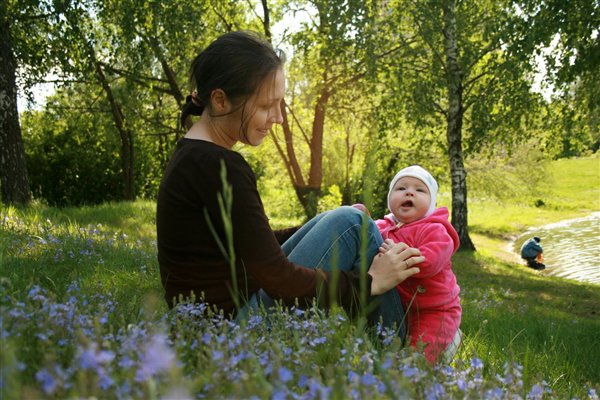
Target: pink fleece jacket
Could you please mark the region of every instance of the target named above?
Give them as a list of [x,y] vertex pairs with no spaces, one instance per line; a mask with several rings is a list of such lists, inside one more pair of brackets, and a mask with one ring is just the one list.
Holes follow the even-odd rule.
[[430,361],[435,361],[451,342],[460,325],[462,311],[459,296],[460,289],[451,268],[451,257],[459,246],[458,234],[448,220],[449,215],[447,207],[440,207],[427,217],[398,227],[391,213],[380,219],[375,221],[384,239],[391,239],[396,243],[401,242],[419,249],[426,260],[418,265],[420,271],[397,286],[408,318],[408,333],[413,346],[422,341],[426,343],[425,354]]

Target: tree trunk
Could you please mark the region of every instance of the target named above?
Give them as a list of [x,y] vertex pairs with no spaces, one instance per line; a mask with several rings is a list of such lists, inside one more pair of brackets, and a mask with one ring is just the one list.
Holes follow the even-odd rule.
[[[308,184],[303,188],[296,187],[296,192],[305,194],[301,199],[302,204],[309,219],[316,215],[318,206],[318,202],[322,194],[321,189],[323,178],[323,143],[325,119],[327,105],[330,95],[328,88],[324,86],[320,91],[315,108],[312,129],[312,136],[310,142],[310,158],[311,162],[309,171]],[[326,71],[323,76],[326,78]],[[327,82],[327,78],[322,81]]]
[[124,198],[127,200],[135,200],[134,179],[134,161],[133,136],[130,130],[125,126],[124,119],[120,106],[116,100],[100,63],[95,61],[96,74],[109,102],[115,124],[120,136],[121,142],[121,149],[120,154],[121,158],[122,174],[124,185]]
[[[289,125],[289,118],[286,109],[285,101],[282,101],[281,108],[283,119],[282,128],[284,133],[285,149],[282,146],[277,138],[273,134],[272,136],[275,146],[283,161],[298,199],[304,210],[306,217],[309,219],[316,215],[318,202],[321,196],[322,170],[322,148],[325,114],[325,105],[318,101],[313,122],[313,127],[312,138],[309,143],[311,154],[311,163],[308,184],[304,178],[299,163],[295,153],[294,140],[291,129]],[[321,108],[320,116],[317,115],[319,107]],[[315,140],[315,133],[317,137]]]
[[1,201],[6,204],[26,204],[31,200],[32,196],[29,184],[23,143],[17,105],[16,68],[16,61],[12,49],[9,25],[6,16],[6,2],[2,1],[0,12],[0,133],[0,178]]
[[[323,177],[322,164],[324,125],[326,107],[330,94],[325,86],[321,91],[315,107],[315,112],[310,140],[305,136],[310,149],[310,164],[308,178],[308,183],[304,178],[295,151],[293,137],[288,118],[285,101],[282,101],[281,108],[283,119],[282,125],[285,141],[285,150],[274,135],[272,135],[273,140],[285,166],[298,199],[304,210],[307,219],[314,217],[317,212],[318,202],[322,194],[321,187]],[[270,9],[266,0],[261,0],[263,12],[263,29],[266,37],[271,41],[270,20]],[[323,75],[326,79],[326,71]]]
[[447,133],[448,147],[452,187],[452,223],[457,231],[461,243],[459,248],[469,250],[476,250],[468,232],[467,185],[462,152],[462,133],[463,111],[462,94],[463,90],[462,83],[462,73],[458,61],[458,53],[456,31],[455,0],[450,0],[444,3],[443,11],[444,15],[444,43],[446,59],[446,65],[448,96]]

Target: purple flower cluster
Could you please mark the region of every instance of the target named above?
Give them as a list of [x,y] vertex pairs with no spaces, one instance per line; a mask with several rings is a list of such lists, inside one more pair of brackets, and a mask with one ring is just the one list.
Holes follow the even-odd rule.
[[[11,347],[21,368],[13,368],[17,381],[34,379],[42,396],[47,398],[80,397],[146,398],[169,394],[197,398],[277,398],[307,399],[347,398],[498,399],[551,399],[556,397],[550,386],[543,380],[525,388],[522,377],[523,369],[519,364],[507,362],[502,371],[487,371],[483,361],[476,357],[458,361],[452,366],[429,366],[421,353],[405,348],[385,330],[378,329],[379,339],[360,332],[342,313],[327,314],[320,310],[280,309],[257,313],[239,322],[230,320],[203,304],[182,304],[156,321],[142,321],[121,326],[114,319],[115,303],[109,295],[85,295],[76,283],[69,286],[66,302],[57,302],[53,295],[38,286],[31,287],[23,300],[13,299],[2,287],[2,344]],[[589,390],[589,399],[597,399],[596,389]]]
[[153,262],[155,257],[155,245],[154,240],[131,240],[126,233],[118,232],[110,232],[101,224],[91,225],[84,227],[63,226],[54,224],[48,219],[34,223],[30,221],[25,221],[15,216],[0,214],[0,227],[12,233],[11,242],[7,249],[9,256],[13,251],[17,255],[38,259],[44,263],[73,265],[87,263],[102,265],[117,252],[122,252],[141,262],[140,272],[147,273],[147,265]]
[[2,286],[2,346],[14,346],[17,357],[23,360],[15,363],[33,363],[21,369],[24,375],[32,372],[44,397],[52,396],[62,398],[75,392],[80,396],[128,398],[144,396],[150,382],[163,380],[172,370],[177,369],[176,356],[163,330],[149,329],[145,322],[115,329],[115,325],[111,323],[114,312],[114,302],[110,296],[96,294],[90,297],[81,292],[78,285],[74,283],[68,288],[68,299],[64,302],[56,302],[51,294],[38,286],[33,286],[28,292],[25,301],[16,301],[6,294]]

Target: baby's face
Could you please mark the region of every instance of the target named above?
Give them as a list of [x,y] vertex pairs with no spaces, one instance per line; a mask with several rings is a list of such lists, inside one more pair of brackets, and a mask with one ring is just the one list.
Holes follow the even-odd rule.
[[403,223],[410,223],[424,217],[429,208],[431,200],[430,192],[424,182],[416,178],[410,177],[402,177],[396,183],[393,188],[389,199],[390,211],[393,213],[397,220]]

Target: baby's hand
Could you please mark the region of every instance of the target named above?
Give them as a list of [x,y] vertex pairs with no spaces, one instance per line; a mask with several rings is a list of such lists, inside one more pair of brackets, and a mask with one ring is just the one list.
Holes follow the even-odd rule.
[[393,240],[389,239],[386,239],[379,248],[379,253],[383,254],[387,252],[394,244]]

